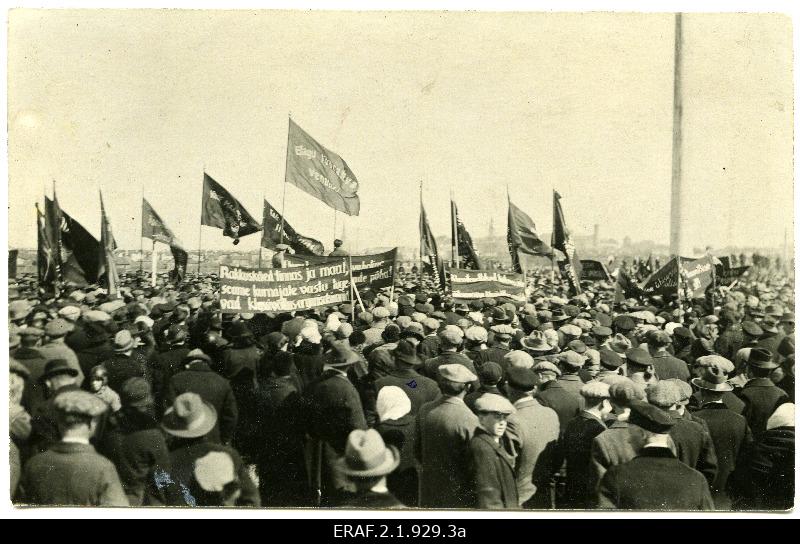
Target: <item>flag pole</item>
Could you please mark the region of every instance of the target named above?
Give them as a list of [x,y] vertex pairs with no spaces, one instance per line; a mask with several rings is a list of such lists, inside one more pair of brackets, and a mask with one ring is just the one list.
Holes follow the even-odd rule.
[[[419,267],[418,271],[419,277],[419,287],[418,291],[422,293],[423,279],[422,248],[423,240],[423,236],[422,229],[420,229],[419,236],[420,236],[419,245]],[[420,222],[422,219],[421,215],[422,213],[422,192],[423,180],[420,180]]]
[[336,240],[337,238],[336,230],[337,222],[337,211],[334,207],[334,212],[333,231],[333,239]]
[[154,239],[152,242],[152,250],[151,257],[152,265],[151,282],[151,286],[155,287],[157,283],[156,278],[157,280],[157,276],[158,256],[155,247],[156,242]]
[[552,186],[553,202],[553,226],[551,234],[551,274],[550,279],[553,284],[555,280],[555,251],[554,247],[555,231],[556,213],[555,215],[555,190]]
[[[201,201],[201,219],[199,227],[198,250],[197,274],[198,279],[200,276],[201,257],[202,239],[202,217],[203,213],[202,204],[202,198]],[[203,169],[204,179],[206,174],[205,170],[205,166],[204,164]]]
[[[259,241],[258,256],[258,268],[260,269],[262,265],[262,255],[263,245],[261,240]],[[262,223],[264,220],[263,213],[264,211],[265,191],[262,191]],[[264,233],[265,225],[262,225],[262,239],[263,241]]]
[[288,173],[289,151],[290,138],[291,116],[291,112],[289,112],[289,120],[287,128],[287,137],[286,154],[285,171],[282,200],[281,215],[280,232],[281,236],[280,239],[280,243],[283,243],[284,237],[284,221],[285,211],[286,189],[287,181],[286,177]]
[[[143,271],[143,228],[144,216],[140,223],[140,260],[139,258],[140,264],[140,276],[142,275]],[[143,209],[144,195],[144,188],[142,183],[142,207]]]

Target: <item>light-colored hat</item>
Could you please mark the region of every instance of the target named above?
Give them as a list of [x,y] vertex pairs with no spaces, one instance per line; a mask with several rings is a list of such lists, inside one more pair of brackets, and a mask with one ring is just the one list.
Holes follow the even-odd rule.
[[400,462],[400,454],[394,446],[386,446],[382,437],[375,429],[362,430],[358,429],[352,431],[348,437],[344,455],[337,463],[343,473],[350,477],[363,478],[382,476],[390,473],[396,469]]
[[575,325],[571,324],[567,324],[560,327],[558,331],[565,335],[579,337],[581,336],[582,332],[581,328]]
[[433,318],[426,318],[423,323],[424,327],[431,330],[438,330],[440,323],[439,321]]
[[646,390],[647,400],[652,405],[662,408],[668,408],[681,402],[681,392],[675,384],[666,380],[662,380],[648,386]]
[[556,365],[549,361],[539,361],[533,368],[534,372],[551,372],[559,376],[563,375],[561,371]]
[[446,380],[457,383],[470,383],[478,380],[478,377],[463,365],[456,363],[452,364],[445,364],[438,367],[438,371],[441,377]]
[[81,314],[80,308],[75,306],[65,306],[59,310],[58,315],[65,319],[73,322],[80,318]]
[[103,311],[99,310],[91,310],[83,314],[83,319],[88,322],[107,322],[111,320],[111,316],[107,313]]
[[545,333],[534,329],[527,337],[521,339],[521,343],[523,347],[531,351],[546,352],[552,350],[552,347],[547,341]]
[[795,407],[794,403],[784,403],[777,408],[767,421],[766,430],[770,430],[781,427],[795,427]]
[[73,330],[73,325],[65,319],[60,318],[56,318],[45,325],[44,331],[47,336],[51,338],[58,338],[66,335]]
[[463,331],[459,327],[452,325],[447,325],[443,330],[439,332],[439,338],[443,341],[452,346],[456,346],[460,345],[463,340]]
[[514,329],[510,325],[504,324],[490,326],[490,330],[497,335],[506,336],[512,336],[514,333]]
[[581,355],[575,352],[570,350],[571,351],[566,351],[559,355],[559,360],[569,366],[573,368],[582,368],[585,362],[585,358]]
[[380,306],[375,308],[374,308],[372,312],[373,316],[376,320],[381,319],[385,319],[389,317],[390,313],[388,309],[384,307]]
[[505,354],[504,360],[508,362],[511,367],[517,367],[529,369],[533,367],[534,363],[533,357],[529,354],[521,350],[512,350]]
[[103,414],[108,409],[108,405],[98,397],[90,393],[79,390],[73,390],[61,393],[56,396],[54,400],[54,406],[59,413],[66,414],[76,414],[91,417],[97,417]]
[[176,398],[171,407],[166,410],[162,419],[161,426],[166,432],[172,435],[185,438],[198,438],[206,435],[215,427],[217,420],[217,414],[213,405],[204,401],[197,393],[183,393]]
[[116,333],[114,339],[113,348],[115,352],[120,353],[130,350],[136,347],[137,344],[130,331],[126,329],[123,329]]
[[488,334],[485,328],[478,326],[473,326],[466,329],[465,334],[466,339],[471,341],[480,342],[486,342],[488,339]]
[[475,412],[480,413],[488,413],[511,414],[515,413],[516,409],[510,401],[504,397],[500,395],[489,393],[485,393],[476,399],[474,405]]
[[582,386],[580,393],[584,398],[597,399],[604,399],[610,397],[609,388],[609,384],[594,380]]
[[204,456],[197,459],[194,464],[194,477],[200,488],[207,492],[222,492],[227,485],[235,481],[237,477],[233,460],[228,453],[221,451],[211,451]]

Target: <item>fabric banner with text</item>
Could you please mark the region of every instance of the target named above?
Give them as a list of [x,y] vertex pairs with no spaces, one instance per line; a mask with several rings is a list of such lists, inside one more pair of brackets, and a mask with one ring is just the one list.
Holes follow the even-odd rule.
[[[397,247],[389,251],[377,254],[367,255],[355,255],[350,257],[352,265],[353,280],[359,291],[366,289],[378,290],[382,288],[391,287],[394,281]],[[339,263],[343,257],[325,257],[285,255],[285,262],[288,267],[297,267],[321,264]]]
[[522,274],[495,271],[455,269],[449,269],[453,302],[467,302],[478,299],[487,298],[506,298],[519,302],[526,302],[525,288],[526,284]]

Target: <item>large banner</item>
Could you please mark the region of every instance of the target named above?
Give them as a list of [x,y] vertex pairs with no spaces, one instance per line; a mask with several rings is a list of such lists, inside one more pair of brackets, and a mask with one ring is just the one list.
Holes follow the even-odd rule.
[[452,297],[455,302],[467,302],[478,299],[503,297],[520,302],[526,302],[525,281],[522,274],[493,271],[480,271],[449,268],[452,293]]
[[220,305],[223,313],[292,312],[342,304],[350,301],[350,270],[347,258],[332,263],[285,269],[256,269],[221,265],[219,274],[220,284]]
[[580,278],[581,280],[604,281],[611,281],[610,275],[604,263],[594,260],[588,260],[582,259],[580,261],[582,269]]
[[677,293],[679,273],[679,267],[682,280],[682,297],[690,299],[704,297],[706,290],[713,280],[713,271],[714,267],[711,257],[707,256],[698,259],[680,258],[680,268],[676,258],[671,259],[662,267],[654,273],[640,285],[643,295],[650,296],[658,295],[667,296]]
[[[349,257],[352,264],[353,281],[360,292],[367,289],[377,290],[391,286],[394,282],[397,248],[382,253],[369,255],[358,255]],[[298,267],[321,264],[341,262],[342,257],[332,257],[285,255],[285,262],[288,267]]]

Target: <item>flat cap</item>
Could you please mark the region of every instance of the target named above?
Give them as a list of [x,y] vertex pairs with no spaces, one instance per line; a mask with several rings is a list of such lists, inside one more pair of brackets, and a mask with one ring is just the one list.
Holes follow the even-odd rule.
[[657,407],[641,401],[635,400],[631,402],[631,414],[629,420],[631,424],[636,425],[650,432],[667,435],[676,422],[667,413]]
[[673,329],[673,336],[685,339],[691,339],[692,337],[691,331],[687,328],[682,326],[678,326]]
[[582,368],[585,362],[585,357],[573,351],[565,351],[559,355],[559,361],[574,369],[578,369]]
[[567,324],[560,327],[558,331],[565,335],[579,337],[581,336],[582,332],[581,328],[575,325],[571,324]]
[[631,348],[626,351],[625,354],[628,364],[643,366],[645,367],[653,365],[653,360],[649,353],[645,350],[641,348]]
[[613,326],[616,330],[625,332],[629,332],[635,328],[635,324],[634,319],[627,315],[619,316],[613,320]]
[[58,311],[58,315],[62,317],[71,321],[75,321],[81,316],[81,311],[79,307],[73,306],[65,306]]
[[471,341],[482,342],[486,342],[488,339],[488,333],[485,328],[478,326],[473,326],[466,329],[465,334],[466,339]]
[[513,366],[508,368],[507,373],[507,382],[511,387],[520,391],[531,391],[536,388],[538,381],[535,373],[532,369],[518,366]]
[[463,340],[464,334],[462,330],[458,327],[454,325],[447,325],[443,330],[438,333],[439,338],[443,341],[452,346],[456,346],[460,345]]
[[374,308],[374,309],[372,313],[375,319],[384,319],[389,317],[390,313],[388,309],[382,306],[381,306]]
[[682,394],[676,384],[667,380],[662,380],[648,386],[646,391],[647,399],[649,403],[660,408],[668,408],[682,401]]
[[44,331],[42,329],[35,327],[26,327],[17,330],[17,334],[21,337],[41,337],[44,335]]
[[424,327],[431,330],[436,330],[439,328],[440,324],[441,323],[437,320],[432,318],[426,318],[423,322]]
[[500,324],[498,325],[494,325],[490,327],[491,331],[498,335],[509,336],[513,335],[515,331],[510,325],[504,324]]
[[571,341],[567,344],[568,349],[582,355],[586,353],[588,349],[585,343],[580,340],[576,339]]
[[486,361],[478,370],[478,377],[481,383],[485,385],[496,385],[503,379],[503,368],[497,363],[490,361]]
[[606,348],[604,348],[599,350],[600,356],[600,364],[604,367],[611,370],[615,370],[622,366],[624,362],[621,356],[614,351]]
[[411,317],[414,322],[420,323],[424,323],[425,320],[429,318],[423,313],[419,312],[413,312]]
[[584,398],[597,399],[604,399],[610,397],[609,390],[609,384],[594,380],[587,383],[580,388],[580,393]]
[[83,319],[88,322],[106,322],[111,320],[111,316],[107,313],[103,311],[99,310],[90,310],[83,315]]
[[500,395],[490,393],[486,393],[477,398],[474,404],[475,411],[481,413],[488,413],[511,414],[516,412],[515,408],[508,399]]
[[592,324],[589,320],[585,319],[575,319],[572,324],[580,328],[584,332],[588,332],[593,328]]
[[529,369],[533,367],[534,361],[532,356],[524,351],[520,350],[512,350],[504,355],[504,361],[509,362],[509,368],[515,368],[519,367]]
[[463,365],[456,363],[454,364],[447,364],[439,366],[438,371],[441,377],[446,380],[458,383],[470,383],[478,380],[478,377],[476,376],[468,369]]
[[629,379],[621,376],[620,379],[609,385],[609,396],[611,400],[617,404],[624,406],[629,406],[634,400],[645,401],[646,394],[644,389]]
[[44,331],[47,336],[52,338],[56,338],[64,336],[74,329],[73,328],[72,324],[62,318],[56,318],[45,325]]
[[749,335],[756,337],[761,337],[764,333],[763,329],[756,323],[752,321],[746,321],[742,323],[742,330]]
[[731,374],[735,369],[734,363],[726,358],[716,354],[711,355],[701,356],[696,359],[695,364],[700,367],[715,367],[725,374]]
[[56,396],[54,400],[54,406],[59,413],[64,414],[72,414],[81,415],[89,417],[98,417],[108,409],[108,405],[98,397],[85,391],[77,390],[62,392]]
[[561,376],[561,371],[556,365],[549,361],[539,361],[533,368],[534,372],[551,372],[557,375],[557,376]]
[[608,337],[612,336],[613,332],[611,329],[605,326],[598,325],[598,326],[593,327],[591,331],[594,336],[602,338]]

